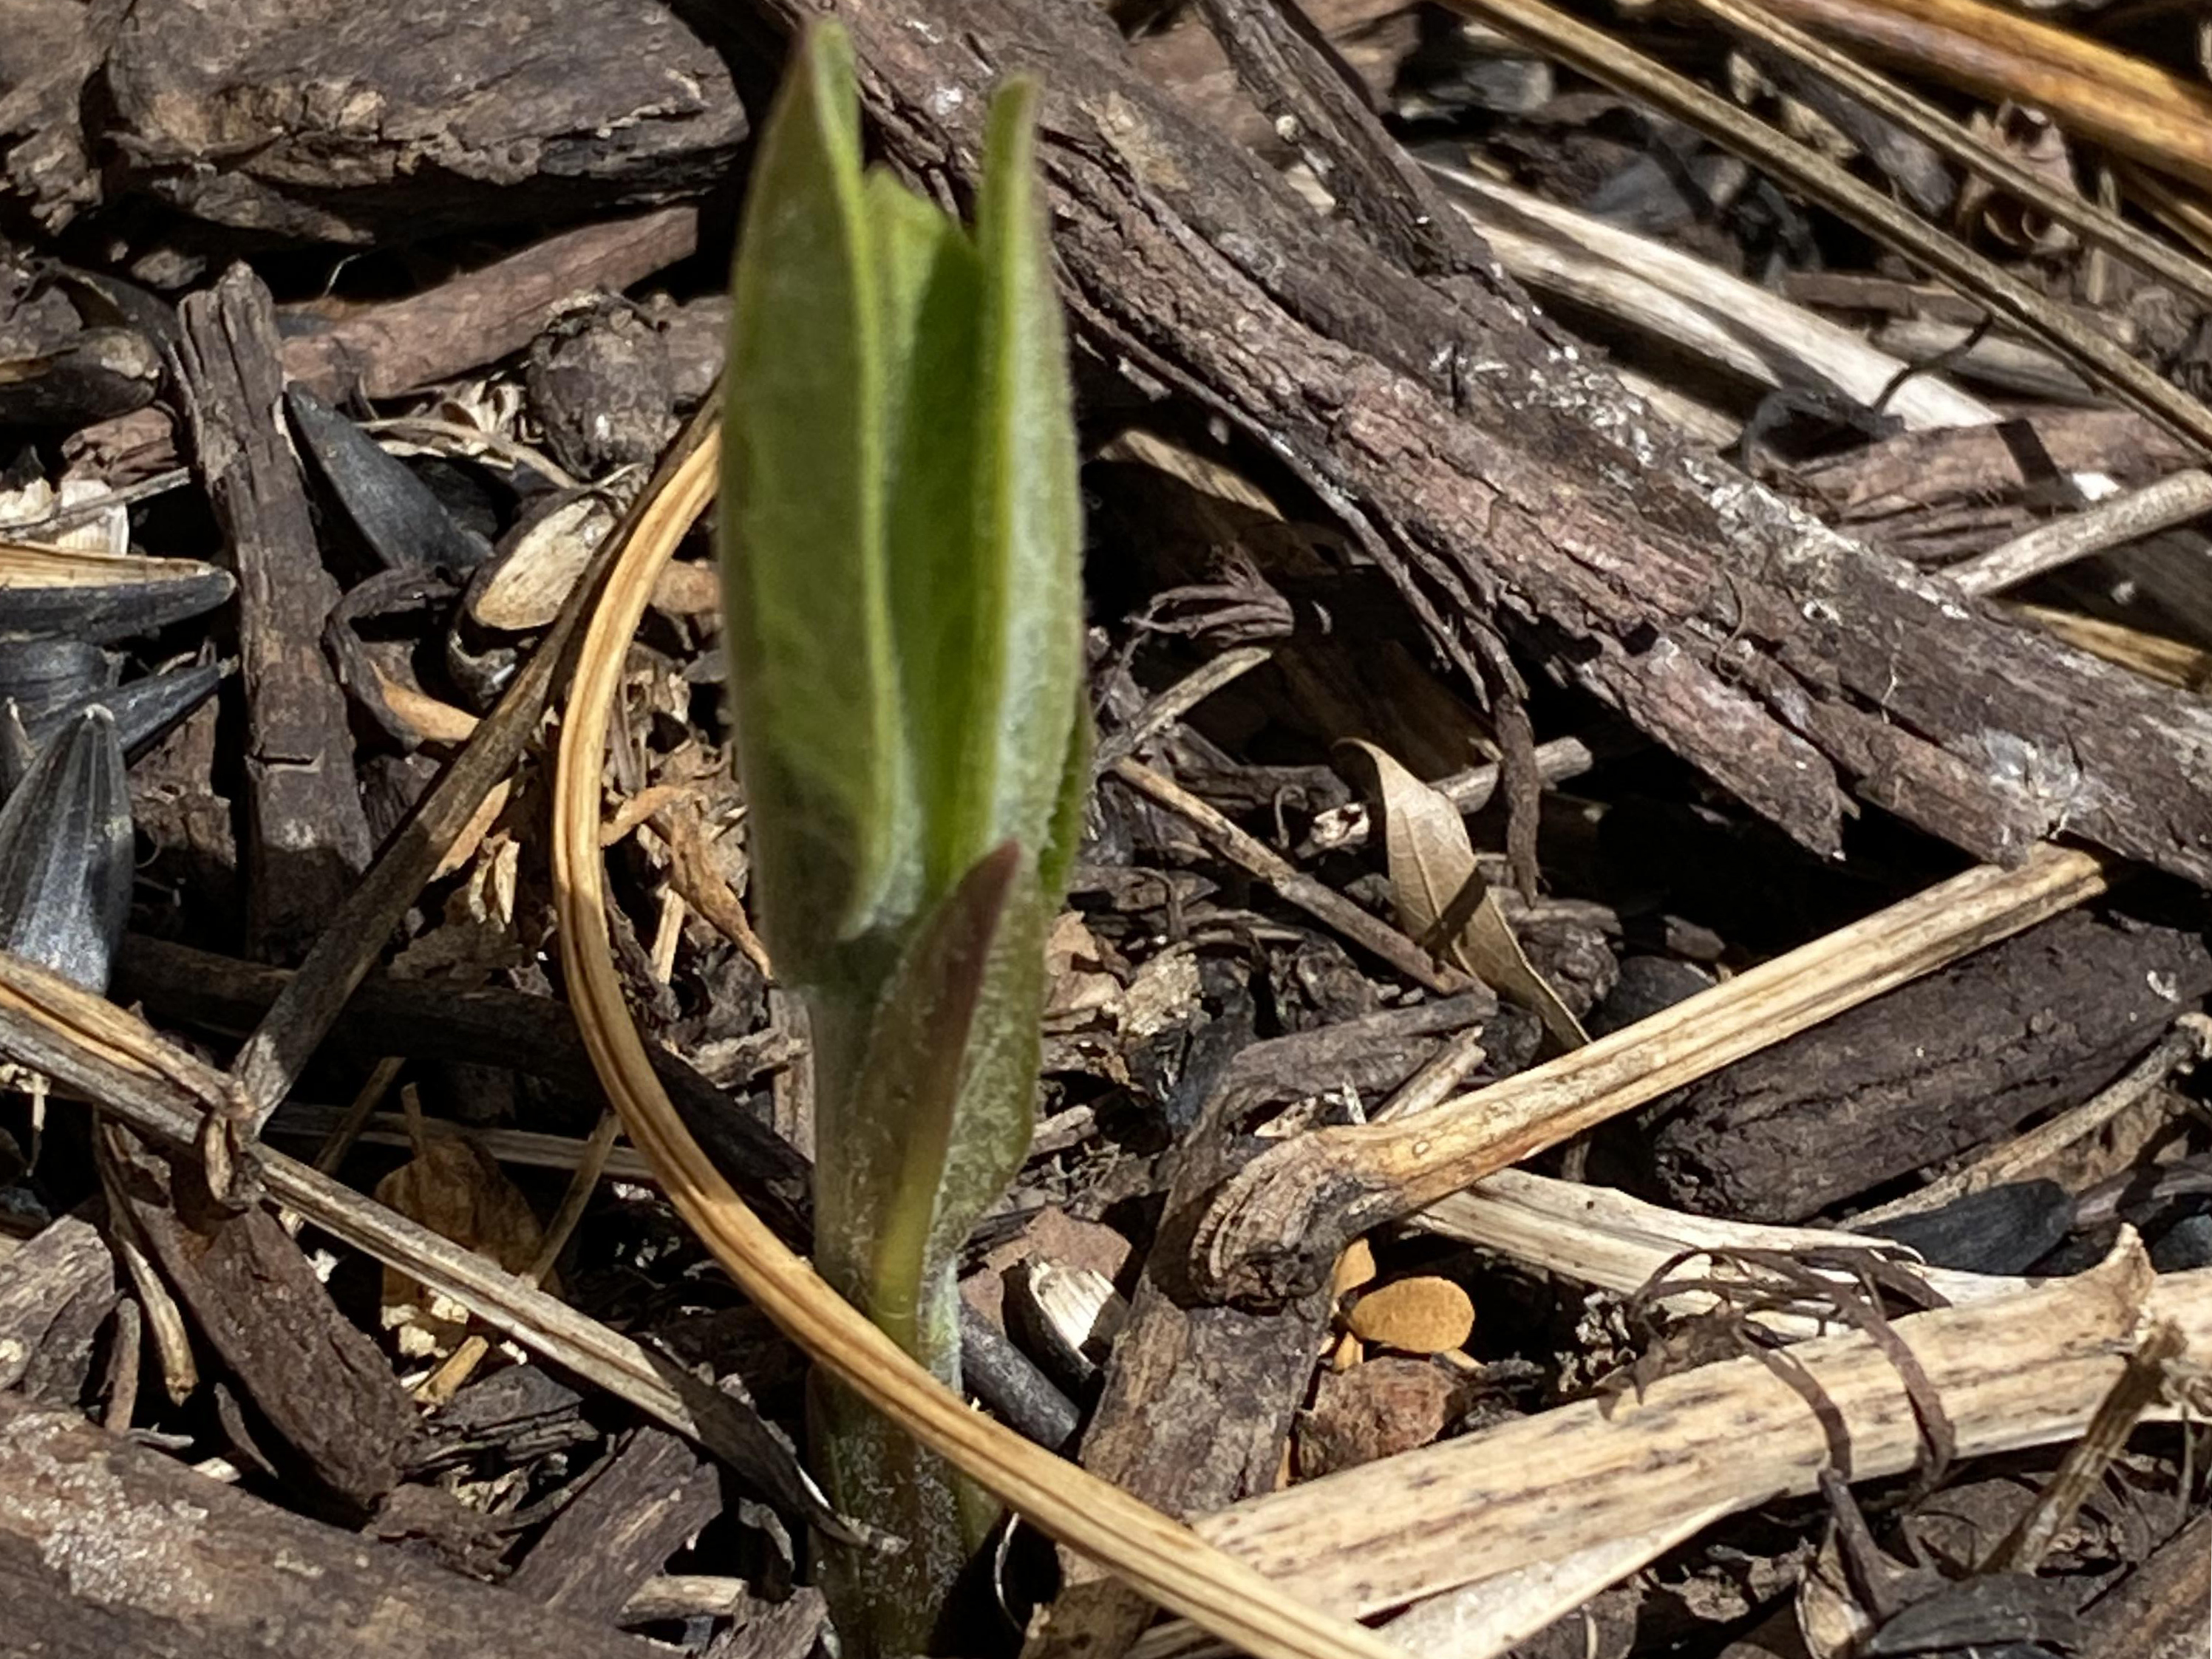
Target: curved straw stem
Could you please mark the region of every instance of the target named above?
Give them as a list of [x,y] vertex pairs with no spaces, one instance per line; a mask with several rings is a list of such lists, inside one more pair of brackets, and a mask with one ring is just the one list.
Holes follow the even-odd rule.
[[682,1125],[650,1066],[613,965],[605,910],[604,870],[599,843],[602,774],[611,708],[625,655],[661,567],[715,493],[720,447],[717,437],[696,450],[645,511],[599,598],[580,652],[557,752],[553,857],[562,956],[573,1012],[602,1085],[677,1210],[749,1297],[805,1352],[914,1437],[945,1457],[1042,1530],[1104,1565],[1154,1601],[1261,1659],[1405,1659],[1404,1651],[1358,1625],[1318,1611],[1125,1492],[971,1410],[835,1293],[805,1261],[782,1246],[716,1171]]

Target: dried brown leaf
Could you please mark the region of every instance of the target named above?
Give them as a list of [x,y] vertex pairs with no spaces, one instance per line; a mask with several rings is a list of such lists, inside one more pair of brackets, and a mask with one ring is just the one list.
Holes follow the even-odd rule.
[[1400,927],[1455,966],[1473,974],[1501,994],[1536,1013],[1554,1046],[1562,1050],[1583,1047],[1589,1038],[1557,993],[1529,962],[1481,876],[1462,814],[1446,796],[1415,776],[1386,751],[1356,739],[1346,745],[1364,756],[1373,768],[1383,815],[1389,873]]
[[[488,1256],[512,1273],[529,1273],[541,1247],[543,1231],[527,1200],[490,1154],[463,1135],[441,1133],[427,1137],[416,1157],[377,1183],[374,1196],[380,1202],[462,1246]],[[459,1304],[387,1267],[383,1281],[383,1324],[398,1331],[401,1350],[415,1357],[449,1352],[465,1336],[469,1316]],[[546,1289],[557,1290],[550,1273],[544,1280]]]

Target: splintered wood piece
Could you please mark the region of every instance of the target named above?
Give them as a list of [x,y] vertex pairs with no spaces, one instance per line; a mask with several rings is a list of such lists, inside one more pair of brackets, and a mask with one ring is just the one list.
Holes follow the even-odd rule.
[[0,1393],[0,1590],[9,1650],[66,1659],[112,1659],[117,1654],[249,1654],[270,1659],[644,1659],[666,1650],[459,1575],[288,1512],[60,1409]]
[[2045,847],[2015,872],[1984,866],[1971,871],[1576,1050],[1407,1121],[1321,1129],[1268,1150],[1231,1179],[1199,1225],[1193,1244],[1192,1274],[1211,1295],[1277,1300],[1322,1283],[1351,1237],[1430,1204],[1490,1174],[2104,891],[2104,866],[2088,854]]
[[319,645],[339,589],[323,566],[303,478],[282,422],[279,342],[269,290],[242,264],[179,306],[181,387],[197,460],[239,582],[239,638],[247,710],[246,769],[252,831],[246,849],[248,934],[259,955],[294,960],[331,919],[374,852],[356,780],[346,699]]
[[[1671,1520],[1724,1502],[1736,1510],[1814,1490],[1825,1468],[1864,1481],[1910,1470],[1924,1452],[1921,1429],[1899,1370],[1881,1341],[1858,1332],[1796,1345],[1784,1369],[1753,1356],[1699,1367],[1626,1392],[1582,1401],[1261,1497],[1193,1522],[1198,1532],[1270,1577],[1340,1613],[1366,1614],[1662,1527]],[[1899,1318],[1892,1328],[1917,1358],[1954,1430],[1961,1457],[2073,1438],[2092,1421],[2148,1322],[2172,1322],[2195,1355],[2212,1347],[2212,1270],[2155,1276],[2130,1233],[2107,1262],[2087,1274],[2040,1285],[1997,1300]]]
[[1386,1356],[1343,1369],[1322,1372],[1311,1404],[1300,1415],[1297,1435],[1297,1464],[1301,1478],[1309,1479],[1416,1449],[1433,1442],[1467,1404],[1465,1382],[1447,1367],[1425,1358]]
[[613,1622],[633,1596],[721,1507],[720,1474],[683,1441],[658,1429],[645,1427],[629,1435],[546,1530],[507,1583],[507,1589],[563,1612],[603,1622]]
[[363,1516],[400,1480],[415,1449],[420,1431],[416,1413],[376,1343],[341,1314],[291,1235],[260,1205],[228,1212],[210,1204],[189,1163],[173,1169],[120,1128],[107,1125],[105,1154],[115,1167],[110,1193],[125,1205],[165,1279],[237,1386],[299,1457],[313,1483]]
[[98,1230],[79,1214],[60,1217],[0,1260],[0,1391],[20,1388],[33,1399],[64,1407],[78,1404],[90,1371],[97,1334],[118,1304],[115,1258]]
[[617,293],[693,253],[697,241],[697,209],[678,205],[566,231],[415,295],[366,307],[283,343],[283,363],[287,374],[328,399],[354,389],[370,398],[387,398],[456,376],[523,349],[579,294]]

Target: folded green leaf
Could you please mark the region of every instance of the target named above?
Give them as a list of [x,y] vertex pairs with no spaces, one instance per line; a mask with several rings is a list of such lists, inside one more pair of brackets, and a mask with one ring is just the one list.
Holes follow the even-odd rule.
[[1065,343],[1047,252],[1044,213],[1034,176],[1036,86],[1017,80],[1000,91],[990,111],[975,236],[982,276],[974,384],[978,427],[969,505],[970,542],[957,580],[921,580],[897,620],[902,646],[912,646],[920,668],[916,736],[931,822],[929,866],[933,882],[949,878],[1009,835],[1040,848],[1048,837],[1060,789],[1082,662],[1079,592],[1081,519]]
[[862,177],[850,48],[839,30],[815,31],[781,90],[755,159],[733,288],[722,502],[725,588],[742,769],[750,800],[765,936],[785,970],[805,981],[819,970],[837,943],[861,933],[912,879],[909,790],[885,573],[884,305]]

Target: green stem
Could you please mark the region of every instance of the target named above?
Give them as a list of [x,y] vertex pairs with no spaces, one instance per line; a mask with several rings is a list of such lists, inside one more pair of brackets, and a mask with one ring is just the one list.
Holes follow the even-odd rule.
[[[817,1540],[823,1555],[821,1583],[850,1659],[888,1659],[945,1650],[939,1627],[959,1578],[997,1517],[996,1504],[952,1466],[913,1441],[842,1386],[819,1376],[809,1391],[809,1434],[816,1468],[836,1508],[901,1540],[904,1547],[893,1555]],[[957,1286],[951,1261],[927,1265],[917,1286],[908,1249],[887,1249],[884,1177],[899,1166],[875,1141],[890,1128],[854,1057],[866,1052],[868,1020],[850,1000],[817,994],[808,1000],[816,1057],[817,1265],[830,1285],[951,1389],[961,1389]]]

